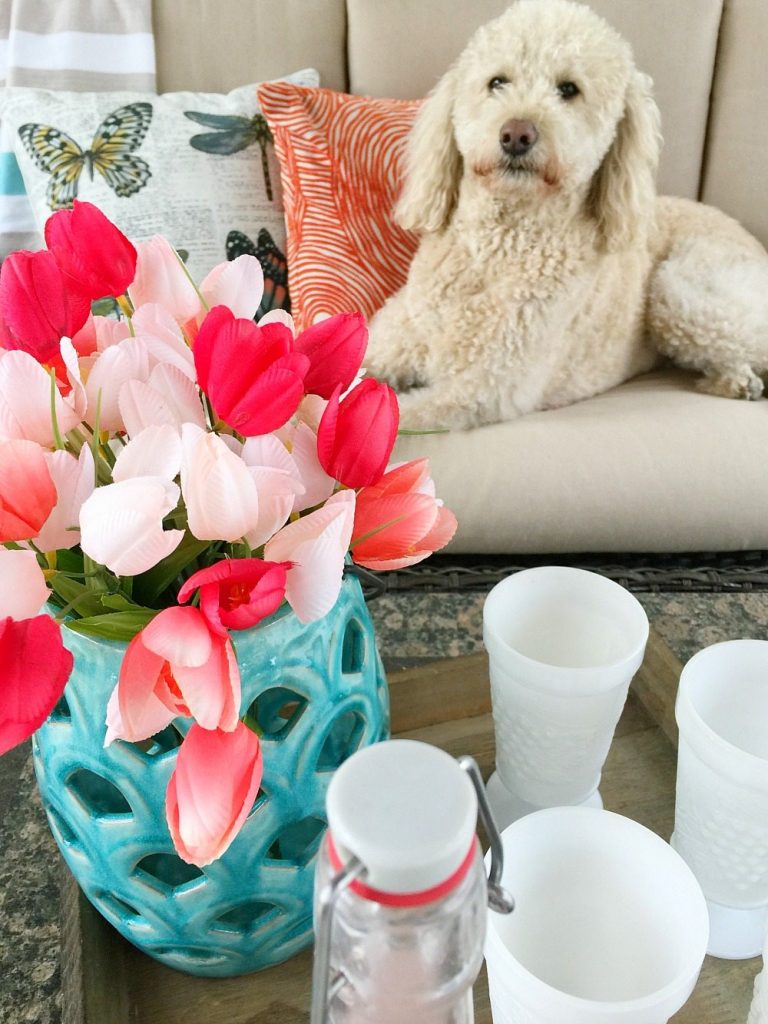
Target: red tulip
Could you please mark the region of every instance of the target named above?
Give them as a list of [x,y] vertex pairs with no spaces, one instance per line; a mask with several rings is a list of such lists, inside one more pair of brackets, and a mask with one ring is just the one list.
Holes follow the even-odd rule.
[[322,416],[318,431],[318,456],[323,469],[331,476],[350,488],[357,488],[376,483],[384,473],[396,439],[399,421],[399,409],[396,394],[387,384],[366,377],[340,402],[341,385],[337,385]]
[[343,313],[328,318],[312,326],[295,339],[295,349],[309,357],[310,367],[304,382],[307,393],[314,394],[326,399],[330,398],[336,386],[340,384],[342,393],[349,388],[361,366],[367,345],[368,333],[365,319],[361,313]]
[[124,234],[93,204],[75,200],[73,209],[60,210],[49,217],[45,225],[45,240],[49,250],[68,279],[71,287],[85,296],[88,301],[107,296],[117,297],[125,292],[135,276],[137,257],[136,249]]
[[46,461],[43,449],[37,443],[27,440],[11,440],[0,443],[0,543],[27,540],[37,537],[57,502],[57,492]]
[[418,459],[400,466],[386,473],[376,485],[358,491],[351,547],[353,561],[368,568],[382,570],[401,568],[415,564],[447,544],[457,529],[456,517],[434,496],[434,485],[429,475],[427,459]]
[[193,725],[182,743],[166,793],[166,816],[175,848],[184,861],[202,867],[220,857],[230,845],[242,827],[255,801],[263,776],[263,759],[258,736],[239,721],[235,731],[209,730]]
[[179,603],[186,602],[196,589],[200,589],[200,610],[206,618],[212,630],[221,635],[226,635],[227,629],[248,629],[277,610],[285,597],[286,575],[292,563],[288,562],[269,562],[256,558],[228,559],[194,573],[184,584],[178,594]]
[[91,311],[87,299],[67,286],[65,277],[52,253],[46,251],[32,252],[20,250],[6,257],[0,270],[0,345],[7,349],[20,349],[30,354],[41,363],[47,363],[59,355],[61,337],[70,337],[81,329]]
[[269,324],[262,328],[250,320],[238,318],[225,306],[216,306],[206,315],[194,345],[194,357],[199,385],[209,397],[218,416],[241,434],[251,436],[269,433],[284,425],[297,408],[304,394],[304,379],[310,364],[308,357],[293,350],[293,340],[290,330],[281,324]]
[[8,617],[0,620],[0,755],[29,737],[46,719],[62,695],[73,666],[73,656],[63,645],[59,625],[46,614],[18,621]]

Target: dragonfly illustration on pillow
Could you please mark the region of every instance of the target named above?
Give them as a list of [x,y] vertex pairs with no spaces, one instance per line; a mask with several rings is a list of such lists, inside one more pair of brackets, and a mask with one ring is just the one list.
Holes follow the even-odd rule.
[[118,197],[131,196],[143,187],[152,175],[147,161],[133,154],[145,138],[152,119],[152,105],[147,102],[137,102],[122,107],[109,114],[98,127],[89,148],[84,149],[66,133],[52,126],[39,123],[25,123],[18,130],[22,143],[37,167],[50,176],[46,194],[49,209],[54,210],[70,207],[77,196],[82,171],[86,168],[92,181],[96,169]]
[[251,117],[240,115],[211,114],[195,111],[185,111],[185,117],[203,126],[215,129],[215,131],[197,134],[190,138],[190,145],[199,151],[215,155],[231,155],[257,143],[261,151],[263,176],[267,198],[272,202],[273,192],[268,162],[267,147],[272,141],[272,136],[266,120],[261,114],[256,114]]

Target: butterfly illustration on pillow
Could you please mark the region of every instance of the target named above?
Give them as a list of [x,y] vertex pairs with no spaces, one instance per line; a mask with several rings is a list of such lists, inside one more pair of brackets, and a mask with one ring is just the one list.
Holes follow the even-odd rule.
[[273,192],[268,161],[267,145],[272,142],[272,136],[266,120],[260,113],[252,116],[210,114],[196,111],[185,111],[185,116],[196,123],[217,130],[192,136],[189,141],[192,147],[202,152],[215,155],[231,155],[240,151],[255,143],[259,145],[261,152],[263,177],[268,200],[273,201]]
[[229,231],[226,240],[226,258],[231,261],[244,254],[255,256],[260,262],[264,275],[264,294],[255,318],[258,319],[273,309],[281,308],[290,314],[291,308],[290,297],[288,291],[288,274],[286,257],[276,245],[270,233],[265,227],[259,231],[256,244],[243,232],[236,230]]
[[51,176],[46,193],[48,205],[52,211],[70,207],[77,196],[81,174],[86,168],[92,181],[95,168],[104,178],[108,186],[120,197],[127,197],[139,191],[152,175],[149,166],[142,158],[133,155],[144,139],[150,126],[153,111],[150,102],[137,102],[122,107],[107,116],[97,129],[89,148],[85,150],[66,133],[49,125],[34,123],[23,124],[19,129],[19,135],[24,146],[37,167]]

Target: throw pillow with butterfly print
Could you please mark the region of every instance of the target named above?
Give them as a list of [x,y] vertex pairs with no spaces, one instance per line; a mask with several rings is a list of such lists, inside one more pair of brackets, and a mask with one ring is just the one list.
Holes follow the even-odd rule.
[[[180,92],[157,95],[137,92],[79,93],[15,87],[5,90],[0,109],[3,135],[15,153],[40,228],[54,208],[69,206],[75,197],[95,203],[131,238],[141,240],[160,233],[189,254],[186,266],[198,280],[225,257],[227,237],[234,228],[259,245],[260,233],[266,229],[275,251],[268,253],[264,235],[260,243],[265,260],[279,266],[285,250],[285,225],[280,193],[278,166],[259,111],[255,85],[247,85],[226,94]],[[318,73],[311,68],[288,77],[309,86],[318,84]]]

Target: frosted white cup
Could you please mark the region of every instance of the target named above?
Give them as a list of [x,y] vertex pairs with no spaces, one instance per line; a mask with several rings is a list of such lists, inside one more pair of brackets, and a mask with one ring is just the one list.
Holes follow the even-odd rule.
[[768,640],[738,640],[717,644],[700,651],[686,664],[681,675],[676,707],[679,736],[674,846],[694,871],[706,896],[710,912],[711,936],[708,952],[720,958],[737,959],[752,957],[761,951],[768,921]]
[[489,660],[496,743],[496,772],[488,784],[489,799],[501,827],[525,813],[538,808],[594,802],[601,807],[598,789],[601,772],[632,678],[642,661],[650,627],[643,607],[626,589],[598,574],[574,568],[552,566],[528,569],[507,577],[491,590],[483,607],[483,637]]
[[502,883],[515,898],[515,909],[509,917],[490,912],[485,949],[493,1024],[663,1024],[687,1001],[698,977],[707,945],[708,917],[704,897],[693,873],[669,845],[648,829],[625,817],[596,808],[562,807],[538,811],[514,823],[503,832],[504,866]]

